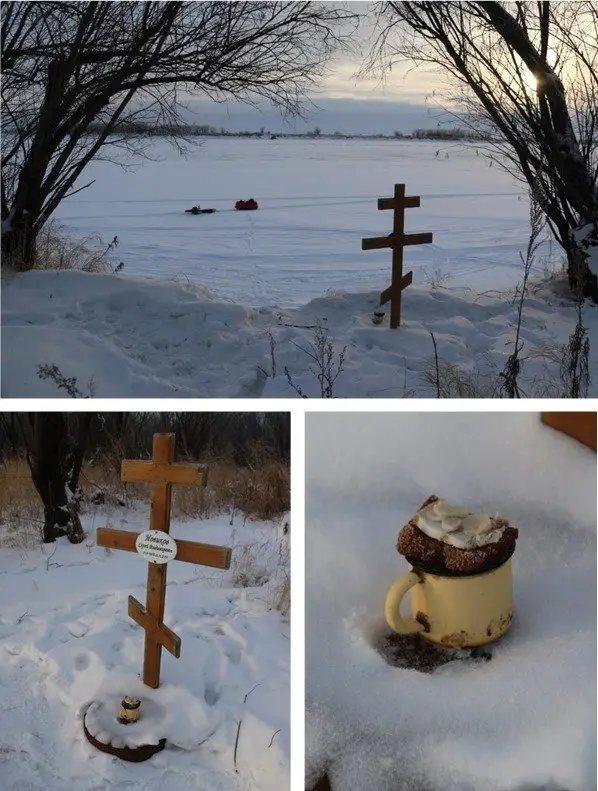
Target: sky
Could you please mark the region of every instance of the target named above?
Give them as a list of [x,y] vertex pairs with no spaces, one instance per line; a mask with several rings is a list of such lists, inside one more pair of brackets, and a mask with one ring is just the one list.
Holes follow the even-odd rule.
[[189,122],[225,128],[228,132],[257,131],[262,127],[271,132],[306,132],[318,126],[323,133],[377,133],[392,134],[395,130],[410,134],[416,127],[434,128],[442,117],[447,120],[436,103],[434,93],[439,84],[438,78],[429,68],[400,65],[382,80],[380,76],[358,76],[361,62],[358,58],[343,57],[330,64],[330,72],[305,108],[305,119],[296,121],[285,120],[275,109],[265,107],[259,112],[245,105],[235,102],[217,104],[208,100],[189,100]]
[[188,103],[191,111],[185,115],[189,123],[223,128],[230,132],[258,132],[262,127],[269,133],[303,133],[311,131],[317,127],[325,134],[332,134],[338,131],[345,134],[393,134],[396,130],[406,135],[419,128],[435,128],[441,120],[446,121],[447,117],[437,109],[407,102],[393,102],[381,99],[321,98],[315,100],[318,104],[306,107],[305,118],[296,120],[285,119],[274,109],[256,110],[235,102],[216,104],[208,100],[193,100]]
[[[372,30],[362,23],[357,39],[360,51],[336,57],[329,65],[329,75],[323,79],[306,110],[306,120],[293,121],[285,120],[274,110],[266,108],[259,112],[235,102],[217,104],[207,101],[191,100],[190,105],[191,113],[197,113],[197,117],[190,116],[194,122],[224,128],[228,131],[257,131],[262,127],[271,132],[306,132],[318,126],[323,133],[378,133],[391,134],[396,130],[407,134],[420,127],[434,128],[443,116],[434,100],[434,91],[440,87],[439,76],[428,66],[415,67],[411,64],[398,64],[384,78],[379,74],[365,76],[359,73],[370,50]],[[371,3],[351,2],[356,11],[363,13]]]
[[[458,125],[458,120],[443,112],[439,105],[440,97],[446,90],[447,74],[429,64],[398,63],[385,73],[362,73],[380,30],[370,7],[379,3],[350,2],[351,9],[361,14],[359,29],[353,35],[352,53],[342,53],[329,63],[329,74],[319,83],[306,108],[305,118],[294,123],[286,121],[270,108],[263,108],[262,113],[234,103],[218,104],[193,100],[192,105],[200,117],[197,122],[227,129],[227,131],[259,131],[262,127],[271,132],[307,132],[318,126],[323,133],[378,133],[391,134],[395,131],[409,133],[418,128],[433,128],[441,124]],[[564,62],[559,65],[560,76],[574,78],[576,73]],[[530,71],[528,89],[535,89],[535,79]],[[509,60],[509,82],[513,68]],[[554,53],[549,47],[549,62]]]

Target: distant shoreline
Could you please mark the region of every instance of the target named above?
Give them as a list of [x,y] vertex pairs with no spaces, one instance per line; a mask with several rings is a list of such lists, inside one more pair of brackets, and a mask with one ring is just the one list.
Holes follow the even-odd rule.
[[[232,132],[210,128],[196,127],[182,127],[177,129],[161,127],[143,129],[117,129],[111,134],[135,138],[148,137],[165,138],[174,137],[183,138],[187,137],[277,140],[281,139],[330,140],[378,140],[399,141],[410,140],[414,141],[455,142],[484,143],[492,140],[461,129],[419,129],[410,134],[404,134],[397,131],[392,134],[380,133],[346,133],[338,131],[333,133],[326,133],[318,131],[306,132],[290,132],[250,131]],[[92,126],[88,130],[88,135],[102,132],[104,128]]]

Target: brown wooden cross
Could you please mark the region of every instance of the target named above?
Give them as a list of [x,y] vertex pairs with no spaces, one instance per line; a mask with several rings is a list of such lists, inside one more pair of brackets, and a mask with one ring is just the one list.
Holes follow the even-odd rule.
[[362,239],[362,250],[369,250],[387,248],[392,248],[392,270],[391,285],[381,293],[380,306],[391,300],[390,328],[395,328],[400,325],[401,303],[402,291],[411,284],[413,276],[412,270],[403,276],[403,250],[404,246],[431,243],[433,239],[433,233],[405,234],[404,230],[405,218],[404,213],[406,208],[420,207],[420,196],[405,196],[405,184],[394,184],[394,198],[378,198],[378,210],[394,209],[393,232],[388,236]]
[[[152,484],[150,520],[150,529],[170,533],[171,484],[205,486],[207,479],[207,469],[192,463],[173,463],[175,440],[174,434],[154,434],[152,460],[122,460],[121,479],[127,482],[143,482]],[[128,613],[145,631],[144,659],[142,680],[148,687],[157,688],[159,684],[162,645],[178,659],[180,655],[181,639],[163,623],[165,604],[167,563],[148,562],[146,607],[130,595],[128,601]],[[175,539],[177,549],[176,560],[223,569],[229,569],[231,557],[231,548]],[[137,533],[100,527],[97,532],[97,545],[104,547],[136,552]]]

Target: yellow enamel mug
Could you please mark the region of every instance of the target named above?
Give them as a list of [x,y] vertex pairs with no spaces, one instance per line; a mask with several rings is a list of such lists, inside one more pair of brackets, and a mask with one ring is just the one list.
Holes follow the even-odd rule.
[[[471,575],[448,576],[413,568],[394,582],[386,595],[385,614],[388,625],[399,634],[421,633],[422,637],[431,642],[451,648],[466,648],[480,646],[495,641],[507,631],[513,619],[512,567],[511,558],[493,570]],[[401,615],[401,601],[410,592],[412,618],[408,619]]]

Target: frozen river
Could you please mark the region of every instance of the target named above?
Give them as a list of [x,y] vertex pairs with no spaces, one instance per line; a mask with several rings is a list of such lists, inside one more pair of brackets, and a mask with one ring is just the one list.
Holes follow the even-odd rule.
[[[184,159],[164,141],[157,141],[151,150],[153,160],[137,159],[126,171],[109,162],[93,162],[80,184],[96,179],[92,186],[62,204],[56,217],[76,235],[99,234],[107,243],[118,234],[119,244],[112,261],[125,261],[125,274],[188,279],[211,290],[216,296],[249,305],[300,305],[329,291],[362,291],[386,288],[390,274],[390,250],[361,252],[361,237],[387,235],[392,230],[392,211],[377,211],[377,198],[392,195],[394,183],[405,182],[408,195],[421,195],[421,208],[406,211],[406,232],[433,232],[434,244],[405,248],[405,270],[413,268],[415,284],[433,282],[482,290],[513,286],[523,274],[519,253],[526,248],[529,230],[527,194],[524,187],[476,152],[460,144],[405,140],[283,139],[207,138]],[[258,212],[236,212],[234,201],[251,197],[260,202]],[[195,204],[218,209],[216,214],[195,217],[183,211]]]

